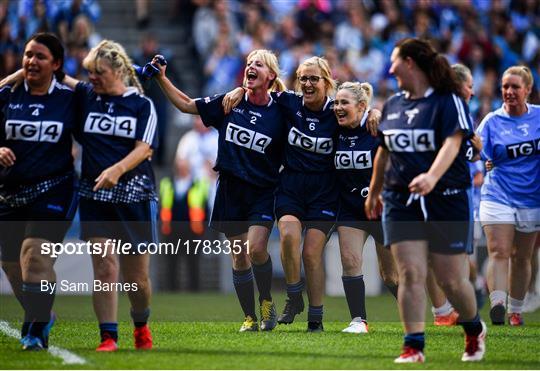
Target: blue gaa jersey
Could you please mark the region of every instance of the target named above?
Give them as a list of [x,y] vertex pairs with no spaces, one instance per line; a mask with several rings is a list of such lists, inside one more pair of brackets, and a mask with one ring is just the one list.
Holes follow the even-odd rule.
[[314,112],[305,107],[302,96],[292,92],[271,93],[275,99],[284,110],[287,120],[287,145],[285,151],[284,165],[287,169],[304,173],[317,173],[334,171],[334,161],[335,145],[337,138],[338,125],[333,110],[333,100],[328,96],[322,110],[318,112]]
[[465,139],[471,136],[472,132],[467,105],[454,94],[447,94],[441,95],[430,88],[421,99],[409,99],[407,94],[402,92],[391,97],[384,105],[379,131],[382,136],[384,145],[390,152],[389,161],[385,173],[385,189],[408,192],[408,185],[416,176],[429,170],[446,138],[461,130],[465,134],[459,153],[450,167],[437,183],[434,192],[447,194],[452,193],[457,189],[467,189],[472,185],[466,155],[466,148]]
[[8,147],[14,152],[16,159],[14,166],[5,168],[0,165],[0,184],[11,186],[37,183],[54,176],[62,175],[73,171],[73,159],[71,154],[72,142],[72,133],[78,122],[78,101],[73,90],[66,86],[59,83],[53,78],[47,94],[43,95],[31,95],[28,86],[24,83],[11,93],[11,86],[6,86],[0,89],[0,108],[3,118],[0,127],[0,147]]
[[495,166],[492,171],[488,172],[481,190],[481,199],[492,201],[518,208],[540,208],[540,106],[532,105],[527,105],[528,110],[524,115],[517,117],[510,116],[502,107],[486,116],[478,128],[478,132],[483,142],[483,148],[481,155],[483,160],[492,160]]
[[[157,118],[154,106],[150,99],[142,95],[133,87],[129,87],[123,95],[119,96],[98,95],[94,91],[91,84],[80,82],[76,87],[76,91],[84,93],[83,104],[83,121],[80,134],[83,147],[81,178],[93,183],[102,171],[123,159],[134,149],[137,141],[145,142],[153,148],[157,148]],[[136,167],[122,176],[118,182],[128,182],[131,178],[149,178],[153,184],[154,178],[150,160],[145,160]]]
[[339,129],[337,148],[335,155],[334,162],[337,173],[341,197],[346,200],[350,197],[360,198],[359,199],[367,197],[367,190],[369,186],[373,170],[373,162],[379,143],[379,138],[372,136],[367,130],[365,125],[368,115],[368,111],[366,111],[361,120],[360,126],[352,129],[341,127]]
[[274,187],[278,181],[279,168],[281,166],[285,134],[285,121],[281,111],[273,99],[265,106],[261,106],[250,103],[245,93],[243,100],[228,115],[224,114],[222,104],[224,94],[212,96],[195,100],[199,114],[204,124],[216,128],[219,134],[218,145],[218,155],[214,170],[224,172],[237,177],[251,184],[262,187]]

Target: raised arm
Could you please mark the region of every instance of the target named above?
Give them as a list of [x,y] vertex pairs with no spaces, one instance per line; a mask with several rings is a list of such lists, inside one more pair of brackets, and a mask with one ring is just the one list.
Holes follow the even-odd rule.
[[183,92],[174,86],[174,85],[166,76],[166,65],[163,65],[158,62],[158,56],[155,56],[152,62],[153,65],[159,68],[160,72],[155,77],[160,87],[171,103],[181,111],[185,113],[194,114],[199,114],[195,101],[192,99]]

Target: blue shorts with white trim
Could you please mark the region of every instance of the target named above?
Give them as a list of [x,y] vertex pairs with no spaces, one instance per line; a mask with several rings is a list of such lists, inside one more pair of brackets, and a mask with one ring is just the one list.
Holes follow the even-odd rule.
[[446,254],[472,253],[473,212],[470,191],[463,189],[447,190],[443,193],[431,193],[423,197],[418,195],[391,190],[383,191],[384,210],[383,215],[383,226],[385,241],[385,245],[410,240],[427,240],[430,252]]

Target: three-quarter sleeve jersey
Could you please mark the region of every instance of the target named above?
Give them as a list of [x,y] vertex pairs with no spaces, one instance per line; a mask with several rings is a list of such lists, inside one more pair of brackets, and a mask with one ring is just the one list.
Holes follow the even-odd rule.
[[211,126],[217,129],[219,134],[218,141],[218,152],[215,170],[221,172],[225,172],[257,186],[266,187],[272,187],[277,184],[279,171],[282,161],[285,136],[285,121],[281,110],[272,98],[268,104],[264,106],[255,105],[249,102],[246,94],[239,104],[226,116],[223,111],[222,103],[224,96],[222,94],[195,100],[196,106],[203,122],[207,126]]
[[334,156],[337,137],[338,125],[333,110],[333,100],[327,96],[323,109],[315,113],[306,107],[301,96],[291,92],[272,93],[271,95],[285,111],[287,122],[287,144],[285,151],[284,166],[288,169],[299,172],[312,173],[320,173],[334,171]]
[[482,160],[491,160],[495,166],[492,171],[487,173],[481,192],[481,199],[492,201],[519,208],[540,208],[540,106],[532,105],[527,105],[528,111],[519,117],[510,116],[503,107],[487,115],[483,120],[478,128],[478,132],[482,139],[483,147],[481,154]]
[[471,181],[466,156],[466,148],[465,139],[472,135],[472,129],[467,106],[462,99],[453,94],[440,94],[429,88],[424,97],[417,99],[409,99],[406,93],[399,93],[389,98],[383,109],[382,120],[379,126],[379,132],[382,137],[382,145],[390,152],[389,161],[385,173],[385,188],[401,191],[408,191],[408,185],[416,176],[429,170],[442,146],[445,139],[460,131],[464,133],[464,139],[456,158],[437,184],[434,191],[438,193],[450,192],[455,189],[465,189],[471,187]]
[[8,147],[14,152],[16,159],[15,165],[5,168],[0,165],[0,184],[11,186],[37,183],[52,177],[66,174],[73,171],[73,159],[71,154],[72,144],[72,134],[78,123],[78,101],[73,90],[66,86],[59,83],[54,78],[46,95],[31,95],[25,82],[12,93],[12,86],[5,86],[0,89],[0,108],[3,118],[0,127],[0,147]]
[[[80,82],[76,88],[77,92],[82,92],[84,96],[83,107],[83,120],[80,133],[83,149],[81,177],[92,181],[100,175],[102,171],[125,158],[134,148],[137,141],[148,143],[152,148],[156,148],[158,144],[157,127],[157,118],[154,106],[150,99],[138,93],[137,89],[130,87],[122,96],[97,95],[90,84]],[[122,176],[120,180],[127,180],[137,175],[153,177],[150,161],[146,159],[136,167]]]
[[367,110],[364,114],[358,127],[352,129],[340,127],[339,132],[336,152],[334,161],[337,172],[339,188],[341,196],[345,198],[350,195],[354,195],[354,197],[362,193],[362,190],[369,187],[370,182],[373,170],[373,162],[380,141],[378,137],[373,137],[367,129],[365,124],[368,114]]
[[80,193],[81,197],[98,201],[116,203],[130,203],[156,199],[155,181],[150,159],[145,159],[133,169],[122,175],[119,180],[117,185],[110,189],[101,189],[94,191],[95,179],[106,169],[122,160],[135,148],[137,141],[147,143],[153,150],[158,146],[157,123],[157,116],[152,100],[138,93],[137,89],[130,87],[121,96],[97,95],[90,84],[81,82],[76,86],[76,92],[83,94],[83,117],[79,135],[83,149],[81,171]]

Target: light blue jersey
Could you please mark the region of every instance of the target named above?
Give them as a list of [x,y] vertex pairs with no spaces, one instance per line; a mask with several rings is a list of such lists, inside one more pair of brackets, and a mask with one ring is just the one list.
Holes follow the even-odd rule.
[[478,128],[478,132],[482,139],[483,145],[481,156],[483,160],[492,160],[495,166],[493,170],[487,173],[480,197],[484,201],[491,201],[518,208],[540,208],[540,106],[532,105],[527,105],[528,111],[520,117],[511,117],[502,107],[486,116]]

